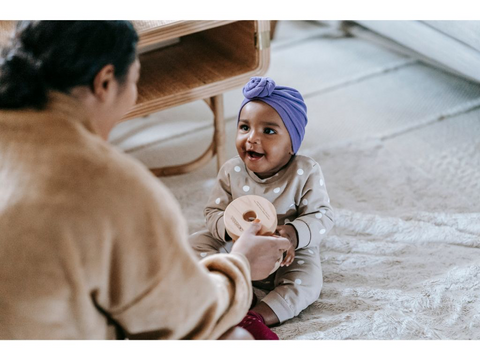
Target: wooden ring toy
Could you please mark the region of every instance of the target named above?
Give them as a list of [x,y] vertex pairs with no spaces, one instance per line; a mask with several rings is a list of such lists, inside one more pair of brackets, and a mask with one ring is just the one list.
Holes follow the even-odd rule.
[[[256,219],[259,219],[262,227],[259,233],[261,235],[272,235],[275,233],[277,225],[277,218],[276,209],[270,201],[260,196],[254,195],[245,195],[236,199],[229,204],[225,210],[224,215],[224,222],[226,231],[233,241],[236,241],[246,229],[250,227],[252,222]],[[273,269],[270,274],[277,270],[283,258],[282,256]]]

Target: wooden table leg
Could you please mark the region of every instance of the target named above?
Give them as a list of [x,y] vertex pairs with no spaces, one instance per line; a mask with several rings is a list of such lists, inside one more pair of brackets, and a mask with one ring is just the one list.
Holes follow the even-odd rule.
[[212,108],[214,115],[214,143],[215,141],[214,150],[217,157],[217,173],[226,160],[225,135],[224,105],[223,102],[223,94],[220,94],[211,98],[212,104]]
[[212,111],[214,115],[214,133],[211,143],[206,151],[201,156],[194,160],[184,164],[159,168],[149,169],[155,176],[169,176],[185,174],[195,170],[205,165],[217,154],[217,173],[226,160],[225,137],[224,104],[223,106],[223,95],[221,94],[204,100]]

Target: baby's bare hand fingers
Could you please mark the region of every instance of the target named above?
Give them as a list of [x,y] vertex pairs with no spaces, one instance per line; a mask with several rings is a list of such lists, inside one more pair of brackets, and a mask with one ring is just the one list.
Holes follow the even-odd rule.
[[292,252],[287,252],[287,254],[281,264],[283,266],[289,266],[292,262],[294,258],[294,254],[290,253]]
[[294,254],[290,259],[288,265],[288,266],[292,264],[295,258]]
[[289,255],[287,261],[288,265],[289,265],[293,262],[294,258],[294,255]]
[[289,257],[289,253],[287,252],[284,257],[281,263],[281,266],[283,266],[287,265]]

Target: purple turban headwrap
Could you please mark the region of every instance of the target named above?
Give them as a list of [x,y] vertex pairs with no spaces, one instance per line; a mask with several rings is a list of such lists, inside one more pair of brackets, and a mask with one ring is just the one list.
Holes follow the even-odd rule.
[[261,101],[269,105],[277,111],[289,133],[292,145],[293,152],[297,153],[305,134],[305,127],[307,123],[307,108],[302,96],[297,90],[289,87],[281,86],[276,86],[275,82],[270,78],[266,77],[252,77],[248,83],[244,86],[243,91],[245,98],[242,103],[239,112],[239,116],[244,105],[251,101],[256,100]]

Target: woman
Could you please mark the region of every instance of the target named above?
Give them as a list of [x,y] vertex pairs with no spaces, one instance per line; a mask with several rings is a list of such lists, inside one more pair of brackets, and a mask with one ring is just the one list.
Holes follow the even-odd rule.
[[11,45],[3,50],[0,63],[0,279],[0,339],[106,339],[116,338],[147,339],[182,339],[251,338],[243,329],[234,327],[246,314],[252,298],[251,281],[265,277],[281,253],[289,247],[289,241],[283,238],[255,236],[260,226],[256,223],[236,242],[231,254],[212,256],[199,264],[187,244],[187,225],[173,196],[143,165],[112,147],[106,141],[110,131],[136,101],[140,65],[136,56],[137,34],[130,23],[119,21],[80,21],[58,22],[20,22]]

